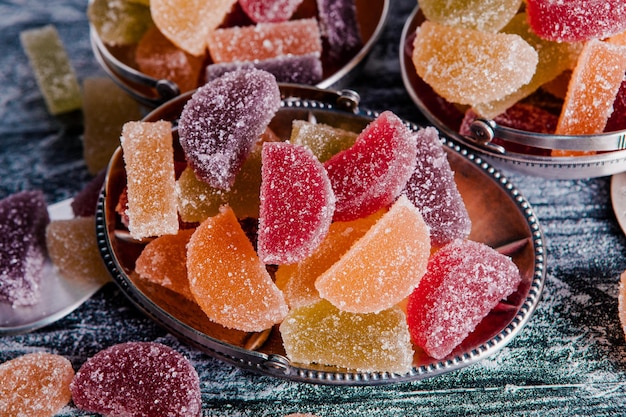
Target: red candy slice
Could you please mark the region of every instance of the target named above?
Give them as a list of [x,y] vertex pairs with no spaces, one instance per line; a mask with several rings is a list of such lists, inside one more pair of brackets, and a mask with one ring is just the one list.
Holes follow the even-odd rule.
[[262,22],[279,22],[289,20],[302,2],[304,0],[239,0],[239,4],[244,12],[249,16],[251,20],[257,23]]
[[407,181],[414,171],[417,151],[416,136],[396,115],[389,111],[384,111],[360,133],[352,147],[335,155],[324,164],[331,182],[337,200],[334,221],[348,221],[367,216],[393,203],[404,188]]
[[457,239],[442,248],[431,256],[426,273],[418,286],[409,297],[407,308],[407,320],[413,342],[434,358],[443,359],[472,332],[478,323],[504,298],[515,291],[521,280],[519,270],[509,257],[503,255],[484,244],[468,240]]
[[115,345],[96,354],[82,365],[71,384],[72,398],[76,406],[85,411],[103,414],[110,417],[138,417],[149,416],[192,417],[199,416],[201,411],[201,395],[198,375],[191,363],[178,352],[162,344],[151,342],[130,342]]
[[267,72],[255,69],[245,69],[229,72],[199,88],[187,103],[182,111],[179,123],[179,132],[180,142],[187,160],[197,177],[215,188],[228,189],[233,183],[237,173],[259,137],[264,131],[280,105],[280,93],[275,77]]
[[262,170],[261,199],[258,240],[258,253],[262,261],[269,264],[290,264],[298,262],[311,254],[326,235],[333,217],[335,205],[335,199],[331,184],[323,166],[308,148],[284,142],[263,143],[262,158]]

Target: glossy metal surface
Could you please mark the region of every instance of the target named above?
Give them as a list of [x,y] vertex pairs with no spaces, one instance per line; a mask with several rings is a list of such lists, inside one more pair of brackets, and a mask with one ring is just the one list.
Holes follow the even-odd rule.
[[[495,353],[515,337],[532,315],[540,299],[545,279],[545,258],[543,233],[531,206],[511,182],[496,169],[479,157],[450,140],[445,139],[444,143],[459,188],[473,223],[470,238],[497,248],[511,256],[520,269],[522,281],[517,291],[493,310],[467,339],[446,359],[439,361],[420,354],[415,354],[413,370],[406,375],[354,372],[340,368],[292,363],[286,358],[277,327],[269,334],[246,333],[226,329],[209,321],[199,309],[177,295],[137,279],[134,272],[134,262],[142,248],[142,244],[118,238],[115,231],[121,227],[114,208],[126,183],[126,177],[121,148],[112,159],[96,216],[98,243],[104,260],[120,288],[138,308],[177,337],[217,358],[249,370],[290,380],[332,385],[368,385],[387,384],[428,378],[465,367]],[[342,94],[310,88],[282,85],[283,105],[269,127],[283,140],[289,137],[292,120],[314,118],[319,122],[357,131],[363,128],[375,117],[377,113],[351,106],[345,107]],[[173,100],[149,114],[145,121],[176,120],[191,94],[186,94]],[[324,97],[324,102],[301,98],[310,96]],[[409,124],[413,130],[420,127]]]
[[[562,136],[539,134],[532,134],[518,130],[496,125],[493,121],[477,121],[473,127],[475,131],[474,137],[464,137],[457,132],[463,114],[452,112],[442,104],[443,100],[418,77],[411,59],[413,34],[424,18],[417,7],[405,23],[400,42],[400,62],[403,81],[408,92],[420,111],[442,132],[481,155],[500,168],[509,169],[526,174],[555,179],[573,179],[605,176],[626,171],[626,132],[622,131],[604,135]],[[569,149],[573,147],[582,150],[597,150],[598,154],[572,157],[560,157],[537,155],[508,151],[501,147],[490,142],[494,137],[513,143],[548,149]]]

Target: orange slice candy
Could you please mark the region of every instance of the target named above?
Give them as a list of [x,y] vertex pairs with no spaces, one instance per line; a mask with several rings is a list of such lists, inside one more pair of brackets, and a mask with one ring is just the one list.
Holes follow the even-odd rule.
[[273,282],[263,263],[259,259],[251,243],[242,229],[233,211],[227,206],[223,206],[219,214],[204,221],[193,234],[187,248],[187,267],[191,291],[200,307],[210,319],[226,327],[249,332],[262,331],[282,321],[286,315],[288,308],[283,295]]

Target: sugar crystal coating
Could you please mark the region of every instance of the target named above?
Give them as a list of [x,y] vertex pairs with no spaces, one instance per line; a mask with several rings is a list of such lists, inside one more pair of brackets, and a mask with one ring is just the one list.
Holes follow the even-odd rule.
[[126,211],[129,222],[129,231],[134,238],[138,239],[165,234],[175,234],[179,228],[175,190],[175,179],[173,149],[173,140],[170,122],[161,121],[157,122],[128,122],[123,126],[121,142],[127,177],[128,199],[128,207]]
[[258,138],[262,134],[280,106],[280,92],[274,76],[267,72],[255,69],[227,72],[221,77],[209,82],[197,90],[183,108],[179,123],[180,142],[188,162],[199,179],[216,188],[227,189],[232,186],[238,171],[252,150]]
[[260,194],[260,210],[258,240],[258,251],[261,261],[270,264],[290,264],[300,261],[311,254],[326,235],[334,214],[335,198],[330,181],[323,166],[308,148],[286,142],[271,142],[263,144],[262,155],[262,180]]
[[437,130],[432,127],[419,129],[417,136],[417,148],[416,167],[404,190],[408,198],[420,211],[426,223],[430,227],[431,246],[439,247],[457,238],[467,238],[471,230],[471,221],[454,179],[454,173],[451,168]]
[[349,148],[354,144],[358,135],[357,133],[340,128],[321,123],[316,123],[297,119],[292,121],[292,129],[290,139],[291,143],[307,146],[321,162],[325,162],[339,152]]
[[101,40],[108,45],[130,45],[135,44],[148,29],[154,25],[151,16],[149,7],[138,2],[122,0],[95,0],[89,3],[87,10],[87,14],[90,22],[97,32]]
[[289,20],[303,1],[304,0],[239,0],[238,2],[244,11],[252,21],[257,23],[262,22],[279,22]]
[[191,291],[200,307],[211,320],[226,327],[250,332],[263,331],[282,321],[287,313],[288,308],[283,295],[273,282],[263,263],[259,259],[252,245],[231,209],[225,205],[218,215],[209,218],[200,224],[190,239],[187,252],[187,267]]
[[7,417],[18,417],[22,416],[35,417],[52,417],[71,401],[70,384],[74,376],[74,371],[69,360],[59,355],[41,352],[22,355],[16,358],[0,364],[0,415]]
[[428,263],[428,269],[418,286],[410,295],[407,307],[407,319],[413,342],[433,358],[441,359],[450,354],[500,301],[515,291],[521,280],[519,270],[510,258],[482,243],[461,239],[457,239],[435,252]]
[[391,111],[385,111],[361,131],[353,146],[335,155],[324,163],[337,200],[334,221],[347,221],[366,216],[392,204],[403,189],[414,169],[417,149],[415,134]]
[[168,346],[153,342],[128,342],[115,345],[99,352],[86,361],[76,374],[71,384],[72,399],[77,407],[88,412],[99,413],[111,417],[167,416],[176,417],[198,417],[201,412],[201,398],[199,377],[192,364],[182,355]]
[[535,72],[538,61],[538,55],[534,48],[518,35],[503,33],[488,33],[480,31],[447,26],[426,21],[416,31],[412,59],[418,75],[441,96],[451,102],[471,105],[500,99],[530,81]]
[[431,0],[418,0],[420,9],[428,20],[442,24],[470,29],[474,29],[489,32],[496,32],[506,25],[509,21],[517,12],[522,2],[521,0],[455,0],[451,1]]
[[360,239],[334,264],[316,280],[315,286],[322,298],[326,299],[341,310],[360,313],[380,312],[396,304],[409,295],[417,285],[425,272],[431,248],[429,230],[417,208],[404,196],[400,196],[392,206],[364,236]]
[[312,363],[337,366],[364,372],[390,372],[403,374],[411,370],[413,357],[413,351],[405,315],[400,308],[396,307],[377,313],[359,314],[341,311],[326,300],[321,300],[315,303],[292,309],[280,326],[280,330],[287,357],[294,362],[306,364]]
[[326,44],[324,52],[331,62],[338,66],[348,57],[354,56],[363,44],[358,20],[355,0],[316,0],[320,22],[321,32]]
[[22,191],[8,196],[0,201],[0,301],[11,303],[15,307],[35,304],[40,298],[40,286],[44,264],[46,256],[45,231],[46,227],[49,222],[49,217],[44,196],[41,191]]

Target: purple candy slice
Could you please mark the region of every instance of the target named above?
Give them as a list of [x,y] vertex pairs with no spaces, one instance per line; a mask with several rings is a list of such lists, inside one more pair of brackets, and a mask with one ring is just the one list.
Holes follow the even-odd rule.
[[338,65],[355,55],[363,44],[359,28],[355,0],[317,0],[318,11],[320,23],[321,32],[325,42],[324,51],[331,63]]
[[403,192],[408,198],[420,211],[431,232],[431,242],[432,246],[440,247],[457,238],[467,238],[471,230],[471,221],[454,179],[454,173],[451,168],[437,130],[431,126],[419,130],[417,134],[417,165]]
[[256,69],[241,69],[227,73],[199,88],[186,104],[181,114],[179,125],[180,143],[184,151],[187,161],[197,177],[213,187],[221,189],[229,189],[232,184],[239,169],[251,151],[253,146],[267,126],[280,106],[280,92],[275,77],[268,72]]
[[13,194],[0,201],[0,301],[10,302],[14,307],[32,305],[37,303],[40,298],[40,283],[42,278],[43,268],[46,257],[45,230],[47,225],[50,221],[44,196],[42,192],[38,191],[24,191]]
[[190,362],[178,352],[167,346],[153,342],[128,342],[112,346],[99,352],[84,363],[76,374],[70,386],[73,400],[76,406],[85,411],[99,413],[111,417],[141,417],[145,416],[196,417],[201,413],[201,394],[198,374]]
[[75,216],[80,217],[84,217],[95,216],[96,208],[100,192],[106,176],[106,170],[102,170],[90,181],[86,184],[84,188],[75,195],[71,205],[72,210]]

